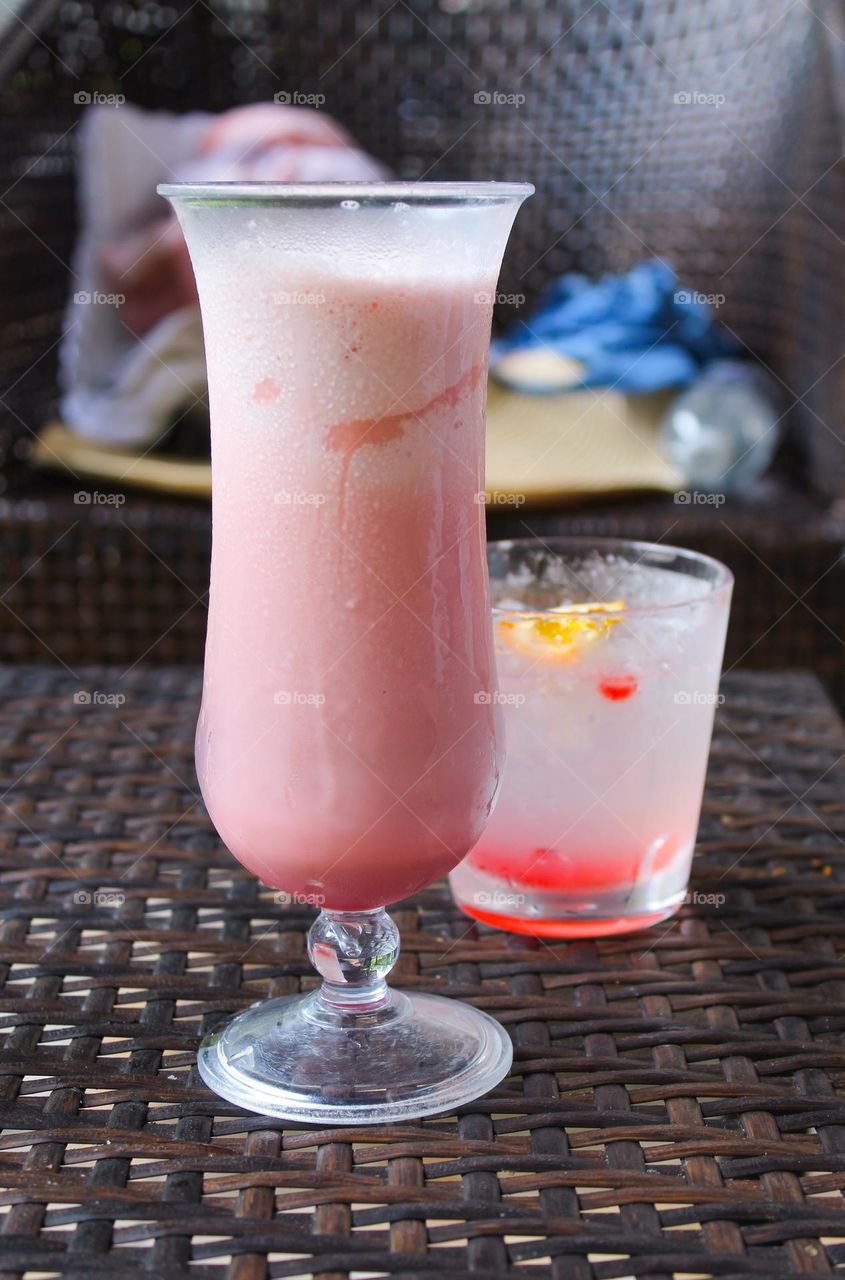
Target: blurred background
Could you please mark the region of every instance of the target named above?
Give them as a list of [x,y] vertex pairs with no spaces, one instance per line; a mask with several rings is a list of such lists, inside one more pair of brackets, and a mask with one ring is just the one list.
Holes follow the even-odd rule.
[[842,698],[845,693],[845,442],[844,199],[845,9],[841,0],[591,0],[343,0],[104,3],[0,2],[0,604],[0,659],[81,663],[196,662],[202,658],[209,552],[208,427],[201,345],[190,271],[156,181],[199,176],[303,180],[394,176],[405,180],[531,180],[538,190],[516,219],[496,298],[489,443],[488,526],[490,537],[583,533],[657,539],[705,550],[729,563],[738,578],[726,665],[810,667]]

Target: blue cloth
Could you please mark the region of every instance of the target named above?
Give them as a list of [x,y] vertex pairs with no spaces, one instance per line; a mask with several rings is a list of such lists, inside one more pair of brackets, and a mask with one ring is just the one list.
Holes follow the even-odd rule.
[[[626,392],[647,392],[689,383],[709,360],[738,352],[738,343],[715,323],[713,309],[692,290],[679,287],[674,271],[663,261],[657,259],[637,265],[626,276],[608,276],[595,283],[576,273],[561,277],[543,294],[538,311],[527,321],[520,320],[492,347],[491,361],[494,375],[496,360],[510,352],[546,348],[584,364],[579,386],[613,387]],[[537,391],[543,388],[520,388]]]

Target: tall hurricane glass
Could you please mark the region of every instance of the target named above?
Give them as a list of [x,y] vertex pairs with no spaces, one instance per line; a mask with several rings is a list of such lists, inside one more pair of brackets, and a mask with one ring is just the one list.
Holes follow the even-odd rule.
[[266,884],[322,907],[309,935],[309,956],[324,980],[319,991],[254,1005],[205,1040],[198,1055],[202,1077],[221,1096],[260,1113],[324,1123],[401,1119],[449,1109],[493,1087],[511,1067],[511,1042],[493,1018],[449,999],[389,989],[384,979],[398,957],[399,935],[385,908],[453,868],[480,837],[498,786],[495,678],[484,540],[483,473],[484,404],[492,303],[505,242],[528,186],[495,184],[176,184],[158,188],[176,207],[197,277],[207,356],[212,427],[213,549],[204,685],[195,752],[201,789],[214,824],[231,852]]

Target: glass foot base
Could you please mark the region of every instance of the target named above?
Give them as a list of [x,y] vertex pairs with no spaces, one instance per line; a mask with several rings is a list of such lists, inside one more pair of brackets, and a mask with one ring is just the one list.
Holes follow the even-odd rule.
[[269,1000],[246,1010],[202,1041],[197,1061],[202,1079],[217,1095],[250,1111],[290,1120],[326,1125],[391,1122],[445,1112],[475,1099],[497,1085],[510,1071],[513,1053],[510,1037],[493,1018],[467,1005],[437,996],[391,991],[386,1007],[372,1013],[329,1010],[317,993]]

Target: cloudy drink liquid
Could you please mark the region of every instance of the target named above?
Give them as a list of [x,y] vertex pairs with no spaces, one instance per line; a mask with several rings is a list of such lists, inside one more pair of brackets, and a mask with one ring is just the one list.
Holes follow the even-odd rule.
[[197,735],[198,779],[212,819],[228,848],[266,884],[350,910],[403,898],[451,868],[473,846],[486,822],[497,785],[495,706],[477,695],[493,687],[493,660],[484,550],[483,443],[486,368],[494,272],[445,273],[442,279],[368,269],[368,263],[326,264],[249,246],[235,275],[229,262],[195,250],[209,368],[213,475],[213,554],[203,700]]

